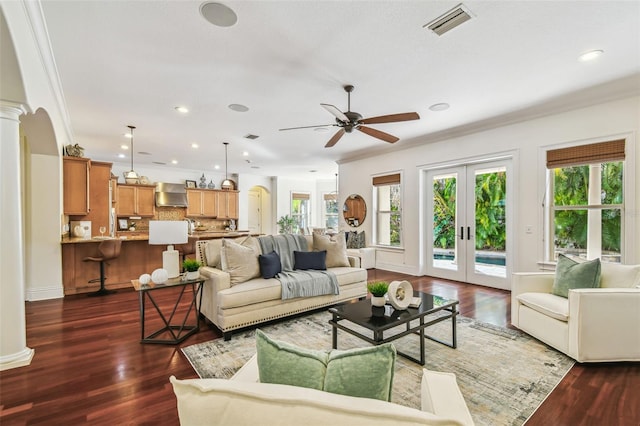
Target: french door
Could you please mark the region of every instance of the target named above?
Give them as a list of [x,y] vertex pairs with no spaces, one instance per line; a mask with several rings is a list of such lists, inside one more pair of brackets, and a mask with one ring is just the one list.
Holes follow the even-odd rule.
[[483,162],[430,170],[426,174],[426,259],[426,271],[427,275],[505,289],[510,289],[511,256],[509,250],[510,243],[511,185],[509,181],[511,159]]

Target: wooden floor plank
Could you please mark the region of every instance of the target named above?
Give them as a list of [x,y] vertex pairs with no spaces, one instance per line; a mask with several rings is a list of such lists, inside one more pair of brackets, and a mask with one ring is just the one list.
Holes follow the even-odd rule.
[[[168,379],[171,374],[179,378],[196,378],[196,374],[181,352],[180,347],[222,337],[217,329],[201,325],[201,331],[178,346],[140,344],[140,322],[137,293],[131,290],[120,290],[114,295],[91,298],[81,294],[60,299],[26,303],[27,345],[36,350],[31,366],[0,372],[0,425],[103,424],[178,424],[176,402]],[[530,419],[527,425],[640,425],[640,363],[577,364]],[[501,326],[510,327],[510,292],[428,277],[416,277],[379,270],[369,270],[369,280],[385,280],[408,279],[416,289],[460,300],[459,310],[462,315]],[[171,306],[174,293],[169,289],[155,293],[161,306]]]

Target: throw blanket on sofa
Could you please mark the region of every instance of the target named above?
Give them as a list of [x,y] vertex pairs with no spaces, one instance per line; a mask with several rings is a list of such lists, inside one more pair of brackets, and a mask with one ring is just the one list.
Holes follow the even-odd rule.
[[274,251],[280,255],[282,270],[276,277],[280,281],[282,288],[282,300],[290,299],[300,297],[306,297],[330,294],[339,294],[339,287],[337,279],[334,273],[330,271],[310,270],[294,270],[294,251],[308,251],[307,239],[302,235],[283,234],[285,235],[265,236],[258,237],[262,252],[266,254]]

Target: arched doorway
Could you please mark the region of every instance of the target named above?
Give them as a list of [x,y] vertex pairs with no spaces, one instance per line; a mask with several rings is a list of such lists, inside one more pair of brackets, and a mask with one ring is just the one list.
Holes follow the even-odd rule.
[[271,220],[271,208],[270,210],[271,200],[270,194],[263,186],[252,186],[248,192],[248,230],[252,233],[260,234],[273,233],[270,226]]

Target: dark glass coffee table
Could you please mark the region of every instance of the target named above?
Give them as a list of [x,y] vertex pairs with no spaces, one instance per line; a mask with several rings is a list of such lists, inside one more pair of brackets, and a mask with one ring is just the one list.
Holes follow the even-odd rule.
[[[410,307],[405,310],[395,310],[390,304],[383,307],[373,307],[369,298],[357,302],[338,305],[329,309],[332,314],[332,319],[328,321],[332,326],[332,347],[337,350],[337,333],[338,329],[342,330],[372,344],[377,345],[390,342],[411,334],[416,334],[420,336],[420,360],[398,350],[398,354],[421,365],[425,365],[425,338],[453,348],[457,348],[456,331],[456,318],[459,301],[452,300],[426,293],[414,291],[414,297],[420,297],[422,301],[419,307],[415,308]],[[430,326],[450,319],[452,326],[452,336],[451,343],[440,340],[426,334],[425,329]],[[349,323],[360,326],[371,332],[373,338],[349,327]],[[384,337],[385,332],[400,326],[405,326],[403,331]]]

